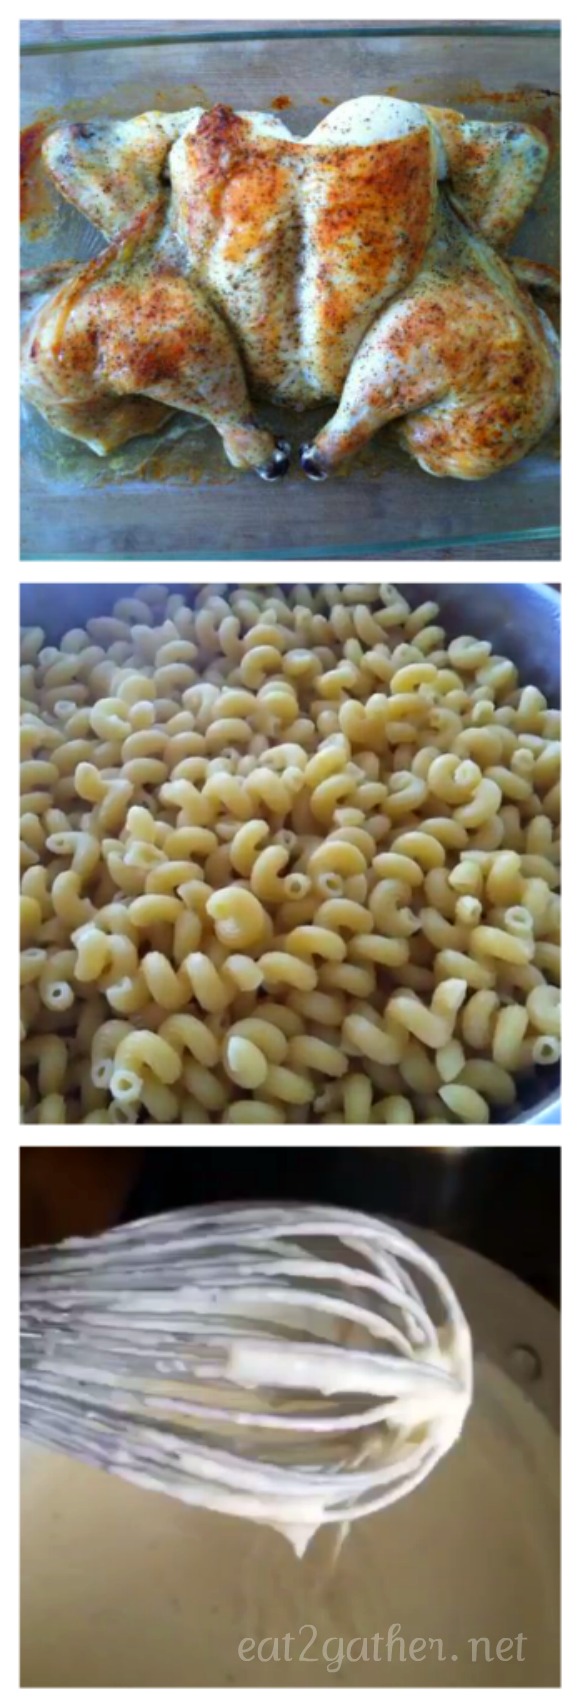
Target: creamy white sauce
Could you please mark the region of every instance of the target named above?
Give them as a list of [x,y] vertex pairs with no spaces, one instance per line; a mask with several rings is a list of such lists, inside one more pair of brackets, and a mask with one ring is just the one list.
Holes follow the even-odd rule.
[[[476,1369],[475,1400],[457,1447],[410,1498],[352,1526],[336,1557],[336,1528],[323,1528],[299,1563],[283,1538],[267,1527],[185,1506],[36,1447],[24,1446],[22,1491],[22,1683],[24,1687],[302,1687],[549,1686],[558,1684],[559,1617],[558,1454],[556,1436],[539,1412],[499,1371],[483,1361]],[[271,1638],[265,1656],[278,1638],[279,1659],[242,1659],[239,1644]],[[524,1635],[522,1662],[495,1658],[497,1642]],[[373,1660],[372,1637],[398,1624],[405,1650],[394,1636],[389,1661],[383,1639]],[[493,1659],[471,1658],[470,1640],[487,1636]],[[427,1641],[424,1657],[414,1663],[408,1651],[413,1637]],[[338,1671],[331,1668],[342,1636],[345,1653]],[[366,1636],[368,1659],[355,1658]]]

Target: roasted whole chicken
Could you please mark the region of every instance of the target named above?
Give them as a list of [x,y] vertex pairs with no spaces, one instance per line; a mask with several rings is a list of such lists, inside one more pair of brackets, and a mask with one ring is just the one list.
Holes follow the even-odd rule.
[[273,481],[289,468],[289,447],[255,419],[259,399],[301,409],[327,402],[335,406],[321,432],[299,452],[303,471],[318,480],[367,443],[384,424],[398,420],[403,444],[424,470],[438,476],[481,479],[522,458],[550,426],[558,408],[558,341],[548,318],[524,286],[541,281],[543,268],[503,255],[542,181],[550,152],[542,134],[528,125],[466,121],[461,113],[365,95],[331,111],[306,139],[296,139],[278,117],[217,107],[170,114],[150,112],[131,120],[65,124],[45,138],[43,159],[62,195],[106,236],[106,248],[87,264],[64,263],[24,277],[31,310],[23,342],[24,395],[54,427],[105,455],[136,435],[155,432],[174,410],[188,411],[216,427],[230,463]]

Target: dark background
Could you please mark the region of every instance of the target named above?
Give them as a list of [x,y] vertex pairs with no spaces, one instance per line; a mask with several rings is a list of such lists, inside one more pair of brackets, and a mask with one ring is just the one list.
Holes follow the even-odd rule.
[[361,1147],[351,1144],[344,1147],[190,1147],[112,1148],[26,1147],[21,1150],[21,1235],[23,1245],[55,1242],[68,1235],[94,1233],[109,1225],[179,1207],[218,1201],[274,1199],[317,1202],[361,1209],[435,1230],[504,1266],[557,1305],[560,1295],[560,1150],[553,1147],[482,1147],[464,1150],[421,1147]]

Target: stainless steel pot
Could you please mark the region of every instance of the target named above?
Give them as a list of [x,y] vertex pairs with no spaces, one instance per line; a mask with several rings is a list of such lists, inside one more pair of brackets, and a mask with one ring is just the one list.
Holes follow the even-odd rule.
[[[561,601],[558,592],[545,584],[507,583],[400,583],[412,605],[434,598],[440,605],[442,620],[450,635],[469,633],[491,640],[495,649],[513,659],[524,681],[532,682],[542,690],[551,705],[559,706],[561,675]],[[109,612],[117,599],[135,594],[135,582],[128,584],[95,583],[37,584],[30,582],[21,587],[21,616],[24,624],[40,624],[53,645],[68,628],[83,625],[90,616]],[[522,1107],[509,1123],[558,1124],[561,1117],[559,1068],[547,1069],[543,1078],[544,1094],[538,1103],[522,1097]],[[182,590],[184,582],[170,584],[170,591]],[[187,583],[193,592],[197,584],[204,584],[200,576],[200,583]]]

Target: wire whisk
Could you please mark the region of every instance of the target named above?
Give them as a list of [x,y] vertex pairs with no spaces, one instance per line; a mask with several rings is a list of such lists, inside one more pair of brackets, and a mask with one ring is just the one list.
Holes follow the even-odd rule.
[[195,1506],[252,1519],[284,1532],[300,1556],[319,1525],[347,1526],[410,1493],[433,1469],[459,1436],[472,1396],[472,1349],[469,1328],[453,1289],[436,1261],[395,1227],[362,1213],[325,1207],[268,1204],[190,1209],[142,1220],[89,1239],[78,1238],[25,1252],[22,1261],[21,1354],[22,1431],[25,1437]]

